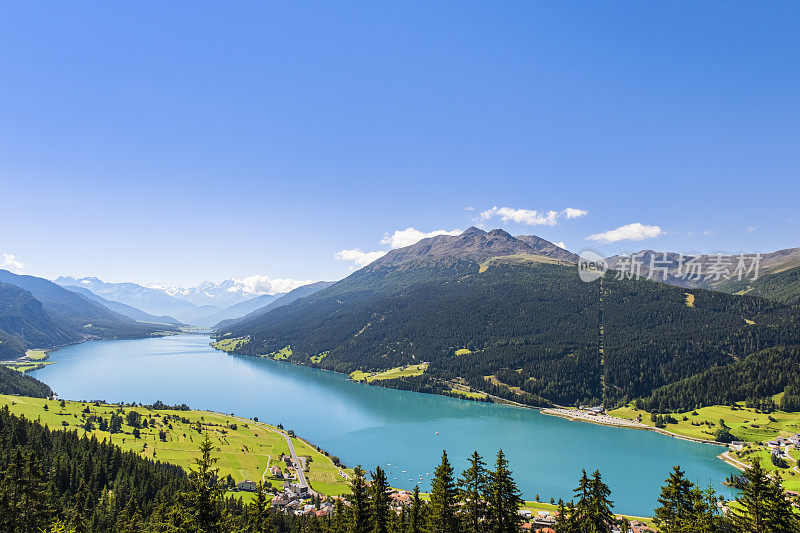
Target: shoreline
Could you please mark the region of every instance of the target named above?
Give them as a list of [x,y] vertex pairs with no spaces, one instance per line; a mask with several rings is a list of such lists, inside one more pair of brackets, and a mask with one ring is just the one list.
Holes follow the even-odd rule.
[[715,441],[682,435],[644,424],[608,415],[590,415],[584,412],[573,409],[559,408],[539,408],[540,412],[547,415],[561,417],[573,421],[586,422],[601,425],[631,429],[653,431],[666,436],[698,443],[720,446],[728,448],[727,444]]
[[[560,406],[550,407],[533,406],[495,396],[480,390],[475,391],[484,395],[495,404],[536,410],[545,415],[560,417],[572,421],[589,423],[611,427],[617,427],[627,429],[651,431],[670,437],[696,443],[713,445],[728,448],[727,444],[715,441],[677,434],[663,429],[605,414],[599,415],[590,415],[577,409],[565,408]],[[373,382],[366,382],[352,379],[349,374],[309,365],[299,365],[348,376],[348,381],[365,384],[369,386],[380,386],[380,379]],[[216,348],[210,343],[214,349],[230,355],[234,355],[254,357],[264,357],[225,351]],[[293,361],[270,359],[276,361],[296,365]],[[421,392],[425,394],[431,394],[439,396],[455,397],[437,393]],[[467,401],[480,401],[466,397],[455,398]],[[453,385],[449,380],[444,382]]]

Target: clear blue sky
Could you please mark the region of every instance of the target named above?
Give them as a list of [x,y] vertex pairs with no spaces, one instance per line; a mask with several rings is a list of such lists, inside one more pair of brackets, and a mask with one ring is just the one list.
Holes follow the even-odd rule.
[[[93,275],[109,280],[183,284],[260,274],[278,278],[335,279],[347,274],[352,264],[333,257],[344,249],[385,250],[384,235],[410,226],[424,232],[467,228],[491,207],[558,212],[555,224],[528,225],[494,216],[476,222],[565,243],[572,251],[590,247],[607,254],[649,248],[680,251],[767,251],[800,245],[800,8],[797,2],[459,2],[446,2],[1,2],[0,7],[0,253],[13,255],[26,272],[51,277],[62,274]],[[656,238],[603,243],[585,238],[633,223],[659,227]],[[571,220],[561,213],[568,207],[589,212]]]

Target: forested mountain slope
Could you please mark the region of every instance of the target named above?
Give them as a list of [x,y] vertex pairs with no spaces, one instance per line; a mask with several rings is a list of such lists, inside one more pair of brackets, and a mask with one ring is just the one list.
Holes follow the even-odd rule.
[[[32,276],[14,274],[5,270],[0,270],[0,283],[9,284],[24,290],[39,303],[43,314],[32,313],[37,306],[31,302],[26,303],[27,315],[31,319],[27,330],[52,331],[56,328],[64,334],[49,339],[58,342],[47,342],[47,336],[31,337],[33,346],[27,347],[46,348],[75,341],[89,337],[112,338],[132,338],[148,336],[165,331],[177,331],[175,326],[161,324],[157,325],[139,323],[128,317],[112,311],[97,302],[63,288],[45,279]],[[6,312],[0,311],[0,320],[14,321],[14,312],[10,306]]]
[[43,304],[34,298],[31,293],[17,286],[4,283],[0,283],[0,359],[7,359],[19,357],[25,353],[26,349],[38,347],[48,347],[71,343],[80,340],[82,337],[72,324],[62,319],[58,316],[52,316],[44,309]]
[[380,382],[384,385],[445,393],[453,382],[526,403],[624,402],[717,365],[725,365],[763,348],[800,343],[799,310],[766,300],[695,289],[688,296],[686,289],[645,280],[634,281],[615,279],[615,272],[609,272],[601,283],[582,283],[574,266],[528,252],[525,244],[499,230],[486,233],[475,230],[462,239],[446,236],[427,239],[406,249],[396,250],[331,287],[260,316],[237,322],[219,336],[242,339],[234,351],[257,356],[282,351],[295,363],[312,364],[342,372],[382,370],[421,362],[430,362],[423,376]]
[[757,296],[789,304],[800,304],[800,266],[773,273],[769,272],[755,280],[745,280],[727,283],[719,289],[725,292],[730,293],[746,294],[752,296]]
[[682,379],[714,366],[728,365],[752,353],[766,348],[800,343],[800,308],[787,306],[760,298],[732,295],[701,289],[687,290],[660,283],[643,280],[613,280],[603,282],[603,319],[605,360],[606,398],[616,402],[649,394],[654,388]]
[[[185,472],[180,467],[143,458],[132,451],[125,452],[106,441],[79,437],[76,431],[53,431],[35,421],[12,415],[6,406],[0,412],[0,468],[4,473],[0,502],[0,528],[4,531],[50,531],[48,526],[63,521],[57,531],[144,531],[143,521],[164,508],[174,505],[180,492],[188,490],[189,482]],[[132,521],[136,525],[128,530],[122,527]]]
[[4,366],[0,365],[0,394],[26,396],[44,398],[48,398],[53,396],[53,391],[48,385],[30,376]]
[[687,411],[709,405],[730,405],[736,402],[746,400],[762,400],[782,392],[781,409],[787,411],[800,411],[800,345],[769,348],[753,353],[726,366],[715,366],[698,374],[655,390],[639,404],[648,411],[658,412]]

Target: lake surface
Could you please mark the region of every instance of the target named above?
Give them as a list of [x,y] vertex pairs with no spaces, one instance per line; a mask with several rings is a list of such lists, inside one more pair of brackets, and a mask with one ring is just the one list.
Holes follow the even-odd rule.
[[666,437],[653,432],[608,427],[543,415],[533,410],[388,389],[351,382],[339,374],[259,358],[230,355],[210,348],[208,336],[185,335],[141,340],[93,341],[60,349],[50,356],[55,363],[35,372],[34,376],[50,385],[63,399],[153,403],[157,400],[170,404],[187,403],[190,407],[252,417],[290,429],[336,456],[351,467],[361,462],[367,470],[379,465],[386,467],[391,485],[411,490],[417,482],[424,491],[445,448],[458,473],[465,468],[466,457],[476,448],[491,466],[500,447],[509,458],[514,475],[526,499],[570,499],[582,468],[599,469],[611,489],[617,512],[649,516],[656,505],[660,487],[673,465],[680,464],[688,478],[706,487],[711,481],[719,491],[729,496],[731,492],[719,484],[732,469],[716,457],[724,448]]

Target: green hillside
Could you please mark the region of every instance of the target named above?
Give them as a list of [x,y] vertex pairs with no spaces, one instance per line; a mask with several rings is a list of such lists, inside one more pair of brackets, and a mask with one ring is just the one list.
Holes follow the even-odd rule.
[[52,396],[53,392],[49,386],[34,378],[26,375],[19,371],[10,369],[3,365],[0,365],[0,394],[11,395],[29,396],[40,398],[47,398]]
[[10,358],[22,356],[27,348],[50,348],[90,338],[138,338],[178,331],[177,326],[170,324],[145,324],[109,309],[98,302],[64,288],[48,280],[28,275],[19,275],[0,268],[0,358]]
[[[54,429],[76,430],[79,436],[95,437],[100,441],[106,440],[126,451],[134,452],[142,457],[177,465],[189,471],[197,454],[198,444],[208,435],[215,447],[221,479],[230,476],[236,483],[245,480],[264,481],[280,488],[284,482],[266,473],[268,467],[277,465],[286,470],[280,456],[289,452],[283,430],[267,424],[213,412],[170,408],[166,406],[122,406],[97,402],[58,401],[16,396],[0,395],[0,407],[7,406],[11,413],[37,420]],[[308,443],[298,438],[291,438],[298,456],[309,458],[307,478],[313,489],[325,494],[338,495],[347,491],[347,483],[329,457]],[[119,426],[115,429],[112,420],[118,416]]]
[[793,305],[800,304],[800,267],[797,267],[774,273],[768,273],[753,281],[749,280],[730,282],[720,287],[724,292],[757,296]]
[[58,315],[48,312],[43,304],[33,297],[31,293],[15,285],[0,283],[0,359],[8,359],[22,356],[28,348],[49,347],[75,342],[81,339],[82,335],[78,331],[73,324]]
[[[800,343],[800,312],[795,308],[760,298],[697,289],[691,290],[649,281],[616,279],[616,272],[610,271],[601,282],[583,283],[574,265],[524,251],[500,257],[497,250],[514,251],[514,238],[502,232],[479,233],[477,229],[465,237],[437,237],[394,252],[327,289],[257,317],[238,322],[218,338],[226,350],[253,355],[283,353],[289,361],[361,376],[409,365],[429,363],[424,373],[371,381],[382,386],[448,394],[454,389],[471,391],[531,405],[589,403],[624,404],[662,387],[715,367],[723,367],[762,349]],[[425,252],[436,249],[436,257]]]

